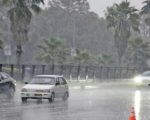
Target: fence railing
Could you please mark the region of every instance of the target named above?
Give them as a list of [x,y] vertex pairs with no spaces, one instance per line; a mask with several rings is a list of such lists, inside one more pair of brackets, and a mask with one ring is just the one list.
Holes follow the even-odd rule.
[[126,67],[114,67],[96,66],[89,66],[71,65],[20,65],[19,67],[16,65],[12,64],[10,65],[0,64],[0,71],[6,72],[16,79],[19,80],[19,79],[22,80],[27,77],[29,78],[35,75],[40,74],[53,74],[62,75],[68,79],[69,80],[107,80],[125,79],[131,78],[132,77],[137,73],[139,73],[150,69],[150,68],[144,68]]

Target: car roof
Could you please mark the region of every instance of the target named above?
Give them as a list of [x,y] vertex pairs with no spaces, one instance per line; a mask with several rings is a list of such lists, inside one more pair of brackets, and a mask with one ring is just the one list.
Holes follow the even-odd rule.
[[59,77],[63,77],[63,75],[36,75],[33,77],[55,77],[53,78]]
[[0,72],[1,73],[8,74],[5,72]]
[[4,72],[0,72],[0,74],[5,74],[10,76],[8,73]]

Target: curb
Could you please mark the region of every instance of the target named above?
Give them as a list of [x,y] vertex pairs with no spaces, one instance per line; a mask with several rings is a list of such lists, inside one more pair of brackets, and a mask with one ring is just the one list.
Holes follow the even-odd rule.
[[74,84],[69,84],[69,88],[72,89],[95,89],[106,88],[110,87],[121,88],[119,87],[126,88],[134,88],[135,86],[133,82],[129,81],[127,82],[109,82],[95,83],[80,83],[76,84],[78,83]]

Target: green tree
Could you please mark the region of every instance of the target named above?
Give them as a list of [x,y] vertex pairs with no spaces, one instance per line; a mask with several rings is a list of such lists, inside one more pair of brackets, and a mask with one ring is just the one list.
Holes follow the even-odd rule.
[[106,19],[108,23],[108,28],[112,28],[114,31],[115,47],[116,45],[118,56],[119,64],[121,64],[122,58],[126,50],[128,43],[128,41],[131,35],[132,31],[136,31],[139,32],[139,15],[137,9],[134,9],[136,8],[130,6],[130,2],[126,1],[124,1],[119,4],[115,4],[111,7],[108,7],[107,10],[106,15]]
[[3,33],[0,33],[0,49],[3,49],[3,44],[1,34]]
[[139,67],[147,66],[147,60],[150,59],[150,45],[149,47],[150,43],[149,42],[145,42],[140,38],[135,38],[137,39],[133,39],[129,41],[128,53],[127,57],[128,61],[128,63],[134,66]]
[[[40,14],[33,18],[33,21],[31,25],[30,36],[32,44],[30,45],[37,43],[37,44],[41,43],[42,38],[49,38],[49,36],[54,37],[62,38],[66,40],[68,45],[69,45],[69,48],[72,48],[72,43],[73,37],[75,41],[75,47],[87,49],[91,54],[96,55],[100,53],[104,53],[106,50],[108,54],[114,54],[114,45],[113,36],[109,30],[108,32],[106,20],[101,18],[101,19],[97,17],[94,13],[88,14],[76,14],[75,20],[75,24],[76,30],[73,29],[72,20],[73,15],[69,15],[65,10],[58,8],[50,8],[46,10],[43,10]],[[34,54],[38,54],[38,50],[37,52],[36,49],[33,49]],[[75,38],[73,36],[74,31],[75,33]]]
[[76,56],[74,56],[73,61],[73,63],[84,65],[89,64],[91,64],[92,60],[91,62],[91,56],[88,52],[88,51],[84,49],[85,50],[80,49],[76,49]]
[[52,63],[50,64],[59,63],[65,63],[67,59],[69,49],[68,51],[68,49],[67,45],[61,40],[53,38],[49,39],[44,39],[43,43],[39,45],[38,44],[38,48],[40,48],[41,52],[39,56],[36,58],[39,60],[41,60],[47,63]]
[[0,49],[3,49],[3,43],[1,39],[0,42]]
[[100,55],[96,56],[95,60],[96,62],[96,64],[101,65],[107,65],[113,62],[112,60],[112,56],[111,55],[103,54],[98,54]]

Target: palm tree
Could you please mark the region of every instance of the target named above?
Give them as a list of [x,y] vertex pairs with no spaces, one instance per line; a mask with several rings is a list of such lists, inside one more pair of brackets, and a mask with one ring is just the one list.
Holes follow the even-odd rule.
[[130,65],[131,64],[137,67],[142,67],[147,65],[147,61],[150,57],[150,45],[149,47],[150,43],[149,42],[145,42],[140,38],[137,38],[135,39],[129,41],[128,53],[128,57],[127,55],[128,59]]
[[2,33],[0,33],[0,49],[3,49],[3,43],[1,37]]
[[13,36],[14,41],[17,47],[16,53],[18,60],[17,58],[18,62],[16,63],[20,64],[20,59],[22,52],[22,46],[28,39],[28,33],[31,20],[33,12],[33,11],[37,13],[39,13],[41,9],[40,10],[39,4],[42,3],[44,4],[44,0],[1,0],[0,2],[5,5],[9,5],[10,9],[9,8],[8,14],[10,21],[11,25],[11,29]]
[[114,32],[115,45],[117,49],[119,64],[121,64],[122,58],[126,50],[128,43],[128,41],[131,35],[132,31],[136,31],[139,32],[139,17],[138,10],[133,7],[130,6],[130,2],[126,1],[124,1],[119,4],[115,4],[111,7],[108,7],[107,10],[106,15],[106,19],[108,23],[108,28],[112,28]]
[[143,16],[144,14],[145,21],[147,25],[150,25],[150,0],[147,0],[142,3],[145,4],[142,8],[141,13]]
[[97,58],[95,59],[97,64],[100,65],[107,65],[113,62],[112,60],[112,56],[110,55],[105,54],[101,54],[95,57]]
[[0,42],[0,49],[3,49],[3,43],[1,39]]
[[54,62],[57,63],[65,63],[67,58],[68,53],[69,55],[69,50],[67,46],[63,41],[62,41],[58,39],[53,38],[49,39],[45,39],[43,43],[44,44],[38,45],[38,49],[39,47],[41,51],[41,53],[37,58],[38,60],[42,60],[47,63],[51,63],[54,64]]
[[91,64],[92,63],[91,59],[91,55],[89,54],[87,50],[83,49],[85,50],[80,49],[76,49],[76,56],[74,56],[73,61],[74,63],[81,64]]

